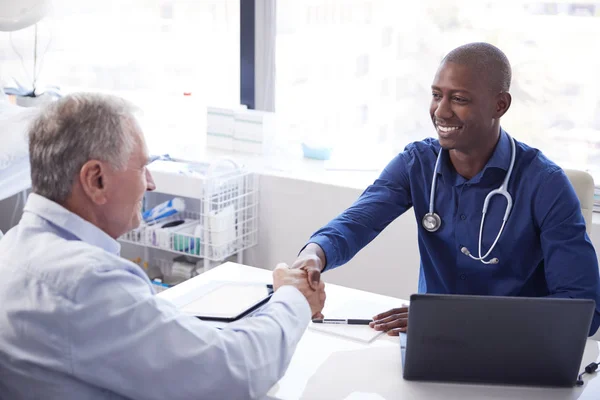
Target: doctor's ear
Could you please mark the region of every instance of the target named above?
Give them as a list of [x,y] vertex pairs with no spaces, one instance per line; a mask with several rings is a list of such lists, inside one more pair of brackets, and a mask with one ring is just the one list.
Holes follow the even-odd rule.
[[510,93],[506,92],[502,92],[497,95],[496,100],[496,107],[495,111],[496,115],[495,117],[498,118],[502,117],[508,110],[510,107],[512,100]]
[[89,160],[81,167],[79,175],[79,181],[83,190],[92,201],[98,205],[105,204],[107,200],[106,185],[107,173],[107,166],[102,162],[98,160]]

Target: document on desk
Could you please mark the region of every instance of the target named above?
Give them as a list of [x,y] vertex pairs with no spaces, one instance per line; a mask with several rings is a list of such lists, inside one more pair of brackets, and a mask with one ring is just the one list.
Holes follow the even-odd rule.
[[[376,301],[370,300],[366,301],[358,299],[352,299],[341,306],[330,310],[325,310],[325,319],[346,319],[350,318],[363,319],[370,319],[374,316],[395,307],[401,307],[402,301],[398,300],[398,305],[390,304],[389,301]],[[308,327],[313,330],[365,343],[370,343],[379,336],[384,332],[376,331],[368,325],[329,324],[311,323]]]

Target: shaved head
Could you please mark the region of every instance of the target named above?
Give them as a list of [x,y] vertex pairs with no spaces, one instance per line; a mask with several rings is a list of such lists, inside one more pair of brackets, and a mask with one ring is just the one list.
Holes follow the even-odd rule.
[[490,44],[482,42],[476,42],[463,45],[454,49],[444,57],[441,64],[448,63],[454,63],[472,68],[479,78],[486,81],[487,86],[494,92],[509,92],[512,74],[510,63],[505,54],[498,48]]
[[500,119],[510,107],[512,97],[509,92],[511,77],[511,68],[508,59],[501,50],[487,43],[471,43],[456,48],[446,55],[439,67],[432,83],[432,100],[430,106],[430,113],[432,121],[438,132],[439,142],[444,149],[452,150],[455,158],[457,153],[470,155],[477,154],[489,156],[500,138]]

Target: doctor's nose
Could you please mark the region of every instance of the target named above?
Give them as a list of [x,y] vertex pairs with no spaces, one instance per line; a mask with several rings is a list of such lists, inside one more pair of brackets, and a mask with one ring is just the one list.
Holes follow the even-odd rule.
[[452,117],[453,116],[453,112],[448,101],[443,98],[433,106],[435,107],[433,115],[440,120],[448,119]]

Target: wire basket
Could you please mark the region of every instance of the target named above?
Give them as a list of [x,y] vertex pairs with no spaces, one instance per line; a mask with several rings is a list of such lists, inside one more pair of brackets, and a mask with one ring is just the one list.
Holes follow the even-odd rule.
[[[199,202],[195,204],[198,211],[186,211],[178,213],[153,224],[145,224],[127,233],[120,238],[121,241],[169,251],[175,253],[199,257],[215,261],[220,261],[257,244],[258,234],[258,176],[238,166],[229,159],[223,162],[233,163],[233,168],[223,170],[219,164],[209,167],[204,178],[195,177],[192,182],[202,187],[200,199],[187,199],[190,203]],[[184,221],[176,226],[169,226],[176,221]]]

